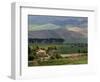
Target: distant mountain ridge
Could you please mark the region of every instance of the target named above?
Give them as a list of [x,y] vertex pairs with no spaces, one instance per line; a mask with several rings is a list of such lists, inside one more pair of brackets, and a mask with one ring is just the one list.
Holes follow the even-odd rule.
[[78,43],[87,43],[87,30],[82,29],[77,27],[78,28],[74,28],[74,27],[70,29],[63,28],[59,28],[51,30],[45,30],[31,31],[28,32],[28,38],[34,38],[32,39],[37,38],[41,38],[45,39],[52,38],[61,38],[65,40],[65,43],[75,43],[73,42]]

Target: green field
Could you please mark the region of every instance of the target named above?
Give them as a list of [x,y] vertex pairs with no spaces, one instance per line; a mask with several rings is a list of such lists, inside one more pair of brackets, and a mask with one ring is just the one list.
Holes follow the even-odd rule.
[[74,53],[87,53],[87,44],[85,43],[68,43],[64,44],[30,44],[28,45],[32,48],[40,47],[38,48],[43,48],[47,49],[49,47],[56,47],[59,53],[63,54]]
[[[29,48],[31,49],[31,54],[28,53],[28,59],[29,57],[28,62],[28,66],[43,66],[58,65],[71,65],[76,64],[74,65],[79,64],[87,64],[88,62],[88,56],[87,52],[88,54],[87,48],[87,44],[85,43],[76,43],[78,44],[74,43],[67,43],[65,44],[29,44]],[[37,47],[40,48],[45,48],[43,49],[48,50],[49,47],[54,48],[56,47],[57,48],[57,52],[59,55],[63,54],[67,54],[65,55],[70,54],[74,54],[78,53],[79,54],[83,54],[80,56],[72,57],[74,56],[68,57],[61,57],[61,56],[57,58],[51,58],[45,61],[41,61],[37,60],[34,56],[35,56],[33,52],[33,50],[37,48]]]
[[57,59],[51,59],[47,61],[39,62],[37,65],[32,62],[28,62],[29,66],[44,66],[57,65],[72,65],[83,64],[87,64],[88,62],[87,56],[83,56],[77,59],[78,60],[74,59],[72,60],[71,58],[67,58]]

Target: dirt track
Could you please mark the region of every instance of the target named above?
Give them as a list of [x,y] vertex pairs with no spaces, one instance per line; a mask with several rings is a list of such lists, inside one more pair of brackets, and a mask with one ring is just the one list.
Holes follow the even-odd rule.
[[67,57],[76,56],[80,56],[85,54],[82,53],[75,53],[71,54],[61,54],[62,57]]

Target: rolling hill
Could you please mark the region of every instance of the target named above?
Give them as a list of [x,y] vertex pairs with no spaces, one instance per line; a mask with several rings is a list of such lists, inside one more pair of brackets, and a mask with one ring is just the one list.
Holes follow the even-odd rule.
[[87,30],[82,28],[74,27],[70,28],[59,28],[51,30],[46,30],[48,29],[45,30],[31,31],[28,32],[28,38],[34,38],[32,39],[37,38],[41,38],[45,39],[50,38],[61,38],[65,40],[65,43],[87,43]]

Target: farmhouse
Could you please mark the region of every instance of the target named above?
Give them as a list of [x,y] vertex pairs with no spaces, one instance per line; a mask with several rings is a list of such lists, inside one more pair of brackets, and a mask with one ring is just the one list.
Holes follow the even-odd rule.
[[46,52],[46,50],[42,48],[39,48],[36,53],[37,56],[40,61],[48,60],[49,56]]

